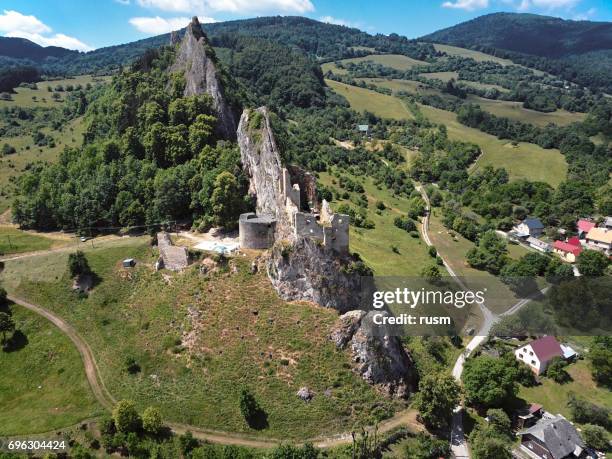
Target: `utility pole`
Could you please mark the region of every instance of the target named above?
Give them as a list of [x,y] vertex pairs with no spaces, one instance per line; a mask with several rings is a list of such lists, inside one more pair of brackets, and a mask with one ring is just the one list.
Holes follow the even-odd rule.
[[13,248],[11,240],[10,235],[7,235],[7,237],[9,244],[9,246],[12,250]]

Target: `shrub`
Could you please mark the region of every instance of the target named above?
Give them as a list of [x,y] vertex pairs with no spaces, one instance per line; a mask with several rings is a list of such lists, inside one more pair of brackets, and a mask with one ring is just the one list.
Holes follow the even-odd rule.
[[69,254],[68,261],[68,267],[71,277],[77,277],[75,276],[90,274],[91,272],[89,265],[84,253],[81,251],[77,251],[77,252]]
[[153,407],[149,407],[143,412],[142,420],[143,430],[148,433],[152,435],[156,435],[160,433],[163,427],[163,422],[161,412],[157,408]]
[[608,432],[602,427],[598,425],[587,424],[582,427],[582,434],[585,441],[587,445],[599,451],[608,451],[610,447],[609,443]]
[[118,431],[126,433],[138,431],[141,427],[142,423],[141,419],[136,409],[134,401],[129,400],[123,400],[118,402],[113,410],[113,420]]

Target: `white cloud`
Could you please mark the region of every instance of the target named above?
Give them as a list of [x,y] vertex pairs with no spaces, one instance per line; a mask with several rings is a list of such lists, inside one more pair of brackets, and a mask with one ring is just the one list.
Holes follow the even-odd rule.
[[596,8],[591,8],[585,12],[576,14],[573,18],[574,20],[578,21],[582,21],[589,20],[595,16],[597,12]]
[[165,11],[189,13],[202,13],[211,11],[220,12],[244,13],[261,12],[283,12],[304,13],[314,11],[314,6],[310,0],[136,0],[141,7],[154,8]]
[[330,16],[324,16],[319,18],[320,21],[323,22],[330,24],[345,26],[350,27],[354,27],[350,21],[348,21]]
[[21,31],[11,31],[5,34],[5,36],[10,37],[16,37],[25,38],[42,46],[56,46],[74,50],[85,51],[91,51],[93,48],[77,39],[73,37],[58,33],[48,36],[44,36],[40,34]]
[[0,32],[8,32],[18,30],[30,33],[47,33],[51,31],[51,28],[46,25],[34,16],[31,15],[27,16],[12,10],[4,10],[3,14],[0,17]]
[[489,6],[489,0],[456,0],[452,1],[446,1],[441,5],[446,8],[459,9],[463,9],[469,11],[486,8]]
[[[149,34],[161,34],[180,29],[186,27],[190,21],[190,17],[182,17],[164,18],[157,16],[153,17],[133,17],[128,22],[141,32]],[[200,23],[212,23],[217,21],[215,19],[207,17],[199,17]]]
[[526,11],[535,8],[537,8],[549,11],[556,9],[566,8],[567,9],[572,8],[578,4],[582,0],[521,0],[517,10]]
[[16,11],[10,10],[4,10],[3,14],[0,14],[0,31],[4,36],[24,38],[29,40],[42,46],[55,46],[82,51],[88,51],[94,49],[76,38],[60,33],[50,34],[53,30],[33,15],[24,15]]
[[115,2],[120,4],[123,5],[128,5],[130,4],[130,0],[114,0]]

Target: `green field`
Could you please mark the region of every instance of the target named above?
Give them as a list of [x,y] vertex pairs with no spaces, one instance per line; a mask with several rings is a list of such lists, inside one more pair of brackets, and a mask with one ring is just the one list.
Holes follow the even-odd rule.
[[534,387],[520,387],[519,397],[530,403],[538,403],[543,405],[544,409],[555,414],[561,414],[571,420],[571,418],[567,402],[569,398],[569,393],[572,392],[578,397],[599,405],[612,409],[612,392],[604,388],[598,387],[593,380],[587,364],[583,359],[568,366],[566,369],[572,378],[572,381],[564,384],[559,384],[547,378],[543,379],[542,384]]
[[[405,215],[408,208],[408,199],[404,197],[394,197],[385,189],[380,190],[376,188],[371,179],[358,180],[363,184],[369,202],[368,216],[376,225],[374,229],[364,229],[351,226],[350,231],[350,251],[358,252],[367,265],[371,267],[377,276],[419,276],[422,269],[434,260],[427,254],[427,245],[419,238],[413,238],[405,231],[394,226],[393,221],[396,216]],[[329,174],[321,173],[319,179],[320,183],[329,187],[335,187]],[[375,205],[376,201],[383,201],[388,208],[379,215],[375,212]],[[348,201],[334,201],[334,207],[344,202],[354,205]],[[399,253],[394,253],[391,248],[392,244],[398,248]]]
[[30,232],[22,231],[12,227],[4,226],[0,226],[0,255],[5,255],[10,254],[49,249],[55,242],[52,238]]
[[577,122],[585,121],[586,113],[574,113],[561,109],[550,113],[546,113],[524,108],[521,102],[517,102],[487,99],[473,95],[468,95],[467,100],[471,103],[480,105],[482,109],[500,117],[505,117],[511,119],[544,127],[549,124],[552,123],[562,126]]
[[88,82],[93,86],[109,81],[111,77],[107,76],[103,76],[97,77],[89,75],[82,75],[72,78],[37,82],[37,89],[33,89],[21,87],[16,88],[9,101],[0,100],[0,107],[16,106],[25,107],[60,107],[64,99],[71,92],[58,92],[61,97],[56,101],[52,97],[53,92],[48,90],[48,85],[54,90],[57,85],[61,85],[65,88],[68,85],[80,85],[84,87]]
[[56,161],[65,146],[76,147],[82,143],[82,137],[85,127],[82,116],[70,121],[58,131],[54,131],[49,128],[44,128],[40,131],[53,137],[56,143],[54,148],[36,146],[31,135],[25,135],[13,137],[5,137],[1,139],[0,144],[7,143],[15,148],[17,152],[8,156],[0,157],[0,214],[9,207],[12,199],[12,185],[10,181],[12,177],[17,177],[27,169],[28,165],[38,161],[51,162]]
[[333,91],[345,97],[353,109],[359,112],[363,112],[368,111],[376,115],[384,118],[401,119],[412,119],[413,115],[398,98],[380,93],[370,90],[326,79],[325,82]]
[[[371,62],[402,71],[407,70],[420,65],[427,65],[427,62],[414,59],[403,55],[391,54],[375,54],[356,58],[344,59],[340,61],[344,64],[352,63]],[[333,61],[322,65],[322,69],[324,73],[330,70],[334,73],[339,74],[347,74],[346,70],[337,67]]]
[[526,143],[519,143],[515,146],[477,129],[467,127],[458,122],[454,113],[428,106],[420,105],[421,112],[433,122],[446,125],[450,139],[476,143],[482,149],[483,153],[472,168],[472,172],[487,165],[491,165],[499,168],[504,166],[513,180],[524,178],[534,181],[543,181],[553,186],[557,186],[567,176],[567,164],[563,155],[557,149],[544,149],[534,144]]
[[458,80],[459,76],[458,72],[452,71],[446,72],[439,72],[425,73],[421,73],[420,76],[430,79],[436,79],[441,81],[446,82],[450,81],[451,79]]
[[[437,208],[432,211],[430,219],[430,229],[429,234],[433,244],[441,255],[447,262],[458,276],[464,278],[469,287],[476,289],[486,285],[488,292],[486,306],[495,313],[501,313],[519,301],[507,286],[501,282],[499,278],[485,271],[477,270],[469,266],[466,260],[466,255],[469,250],[474,247],[474,243],[466,239],[456,232],[448,230],[441,222],[441,210]],[[528,253],[527,249],[517,246],[508,245],[508,249],[511,257],[516,258]]]
[[434,48],[438,51],[446,53],[448,55],[474,59],[478,62],[494,62],[504,66],[511,65],[515,65],[511,60],[499,58],[494,56],[477,51],[472,50],[449,45],[439,44],[433,44]]
[[0,380],[0,436],[39,433],[46,432],[74,424],[84,419],[99,415],[103,411],[94,398],[88,383],[79,353],[70,340],[58,329],[45,319],[19,306],[11,306],[12,316],[21,335],[21,345],[17,345],[15,350],[8,352],[0,350],[0,366],[2,373]]
[[[356,422],[371,422],[373,413],[388,415],[405,404],[383,397],[351,370],[349,352],[338,351],[328,337],[330,327],[338,317],[336,311],[306,303],[284,303],[272,288],[264,270],[255,275],[250,274],[250,259],[241,257],[232,258],[238,268],[238,273],[223,272],[204,277],[195,266],[181,273],[157,272],[152,268],[158,254],[146,242],[148,238],[128,238],[102,249],[87,249],[89,262],[100,281],[88,298],[83,299],[72,293],[66,273],[67,252],[8,262],[0,278],[8,289],[33,302],[52,309],[71,323],[91,346],[106,386],[117,399],[135,399],[140,409],[152,404],[160,408],[167,420],[220,430],[287,439],[303,439],[351,429]],[[267,416],[268,427],[260,431],[248,427],[240,414],[239,395],[243,386],[251,388]],[[317,394],[310,403],[303,402],[295,393],[305,385]],[[126,355],[138,361],[141,371],[130,375],[126,369]],[[121,260],[127,257],[137,259],[136,269],[126,270],[121,267]]]
[[444,95],[438,90],[426,84],[417,81],[409,80],[374,78],[362,78],[356,80],[363,81],[367,84],[372,84],[384,88],[391,89],[394,93],[405,92],[412,94],[425,95],[438,95],[444,97]]
[[464,84],[475,88],[478,89],[484,90],[495,89],[501,93],[507,92],[511,91],[510,90],[499,85],[478,82],[466,80],[459,80],[460,82]]

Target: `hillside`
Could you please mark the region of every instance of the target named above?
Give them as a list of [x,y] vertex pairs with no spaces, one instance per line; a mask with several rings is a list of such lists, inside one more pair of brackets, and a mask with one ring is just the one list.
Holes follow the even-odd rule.
[[433,33],[422,37],[422,41],[441,43],[489,52],[500,57],[509,58],[518,63],[541,69],[588,87],[609,91],[611,87],[609,76],[612,66],[612,23],[585,21],[574,21],[532,14],[502,13],[493,13]]
[[29,59],[35,61],[40,61],[48,57],[57,58],[68,56],[73,56],[79,53],[61,47],[53,46],[43,47],[25,38],[11,37],[0,37],[0,56],[5,56],[15,58]]

